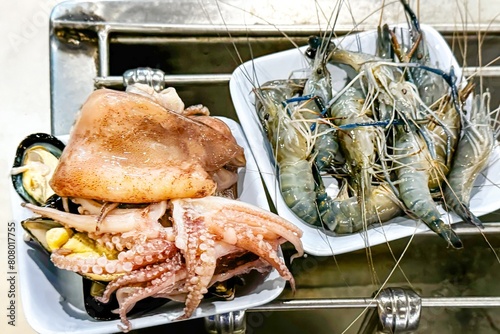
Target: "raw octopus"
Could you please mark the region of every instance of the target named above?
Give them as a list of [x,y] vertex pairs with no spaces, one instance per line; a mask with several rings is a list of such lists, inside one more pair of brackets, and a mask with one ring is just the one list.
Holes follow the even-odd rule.
[[94,92],[83,106],[50,184],[53,190],[60,196],[89,198],[113,202],[140,203],[156,202],[172,198],[203,197],[214,193],[217,185],[211,176],[225,166],[242,167],[245,163],[243,149],[238,145],[227,127],[222,121],[212,118],[210,123],[205,116],[188,117],[167,109],[147,97],[131,93],[102,89]]
[[[244,153],[223,121],[208,116],[208,109],[199,106],[173,111],[166,108],[152,94],[120,92],[103,89],[94,92],[82,108],[50,184],[58,196],[66,197],[79,206],[77,214],[31,204],[23,204],[35,213],[54,220],[78,233],[83,233],[108,251],[93,255],[74,253],[63,246],[52,251],[51,258],[57,267],[74,271],[84,275],[98,275],[112,278],[100,300],[107,303],[112,293],[116,293],[123,330],[128,331],[132,327],[126,315],[138,301],[147,297],[162,297],[185,302],[184,314],[178,318],[189,318],[198,306],[208,288],[215,283],[255,270],[264,272],[273,267],[294,287],[293,277],[278,253],[280,244],[289,240],[296,248],[300,257],[304,253],[300,239],[302,231],[281,217],[252,205],[228,198],[213,196],[216,191],[226,188],[238,179],[226,176],[245,164]],[[175,93],[172,106],[182,105]]]

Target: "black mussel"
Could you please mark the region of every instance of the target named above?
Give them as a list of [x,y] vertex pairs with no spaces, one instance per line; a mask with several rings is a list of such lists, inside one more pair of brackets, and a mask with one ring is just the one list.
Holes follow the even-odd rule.
[[[37,218],[25,219],[21,224],[29,235],[33,242],[42,247],[49,255],[55,250],[63,248],[65,252],[69,252],[72,259],[76,261],[80,258],[83,259],[90,257],[97,258],[104,255],[110,259],[116,259],[118,254],[115,250],[110,250],[89,237],[86,233],[79,232],[70,228],[65,227],[57,222],[47,218]],[[88,273],[80,275],[91,280],[99,282],[109,282],[120,276],[120,274],[102,274]]]
[[233,300],[235,296],[237,286],[244,286],[244,279],[238,276],[234,276],[228,280],[221,282],[217,282],[208,289],[207,297],[213,296],[216,297],[221,298],[225,300]]
[[41,246],[47,253],[51,254],[51,248],[47,239],[47,233],[49,230],[63,228],[61,224],[50,219],[41,217],[27,219],[21,222],[21,225],[25,231],[29,234],[30,238],[37,244]]
[[27,202],[38,205],[43,205],[49,197],[55,194],[50,187],[49,182],[56,167],[59,159],[65,146],[60,140],[51,135],[43,133],[36,133],[25,138],[18,146],[11,174],[14,187],[18,194]]
[[43,206],[53,208],[58,210],[77,214],[79,213],[78,209],[79,205],[75,203],[68,198],[63,198],[56,194],[54,194],[48,198]]
[[[82,281],[83,283],[83,292],[85,308],[88,315],[97,320],[111,320],[118,319],[119,315],[113,311],[119,307],[115,294],[112,295],[108,303],[101,303],[94,297],[101,296],[106,286],[106,283],[93,281],[84,277]],[[169,301],[169,299],[148,297],[142,300],[138,301],[128,315],[141,314],[152,310],[163,305]]]

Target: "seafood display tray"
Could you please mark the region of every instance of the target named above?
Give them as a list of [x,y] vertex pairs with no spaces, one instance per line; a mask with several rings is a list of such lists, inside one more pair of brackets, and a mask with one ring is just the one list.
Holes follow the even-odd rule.
[[[292,49],[257,58],[240,65],[233,73],[230,83],[230,90],[235,108],[256,161],[271,198],[279,214],[304,230],[302,239],[306,253],[320,256],[336,255],[376,245],[429,230],[425,224],[403,217],[397,217],[382,225],[370,226],[366,232],[347,235],[338,235],[303,222],[286,204],[280,192],[273,153],[255,109],[255,97],[251,90],[270,80],[281,80],[289,78],[301,78],[309,64],[304,55],[305,47],[298,49]],[[496,186],[500,181],[500,152],[497,147],[492,156],[487,170],[476,181],[470,204],[471,211],[479,216],[492,212],[500,208],[500,189]],[[433,65],[447,72],[453,67],[457,77],[461,77],[462,72],[448,45],[442,36],[430,26],[421,25],[429,47],[430,60]],[[341,48],[353,51],[362,51],[369,54],[375,54],[376,29],[338,38],[332,41]],[[338,92],[346,83],[346,73],[337,67],[331,66],[332,85]],[[449,224],[461,221],[458,216],[446,213],[441,207],[442,220]],[[325,177],[325,185],[332,182]]]
[[[20,278],[20,284],[21,296],[25,314],[30,325],[39,333],[113,333],[118,331],[119,320],[107,321],[99,321],[92,318],[85,311],[82,291],[82,278],[78,274],[56,268],[51,262],[48,255],[24,241],[23,233],[17,233],[17,249]],[[246,285],[239,290],[234,300],[228,301],[204,300],[193,315],[192,319],[249,308],[266,303],[278,297],[285,286],[285,282],[279,275],[275,269],[266,274],[251,273],[247,276]],[[269,209],[267,200],[255,161],[240,127],[235,121],[220,117],[230,128],[239,145],[244,148],[247,165],[239,171],[238,191],[240,200],[253,204],[264,209]],[[183,313],[184,303],[170,302],[138,318],[133,316],[130,320],[134,329],[164,324],[172,322]],[[17,230],[22,231],[21,221],[32,216],[30,211],[21,207],[21,198],[12,190],[12,204],[13,216],[17,224]],[[59,138],[64,141],[68,136],[63,136]]]

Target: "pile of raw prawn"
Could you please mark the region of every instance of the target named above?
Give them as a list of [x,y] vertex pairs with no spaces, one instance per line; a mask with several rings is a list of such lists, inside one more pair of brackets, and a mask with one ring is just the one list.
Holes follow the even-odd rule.
[[[331,37],[311,37],[305,54],[310,60],[310,74],[305,79],[290,79],[269,81],[255,88],[256,110],[273,152],[277,168],[281,193],[286,204],[304,222],[322,227],[339,235],[361,231],[373,224],[382,224],[395,217],[405,215],[423,222],[454,248],[462,248],[462,242],[449,224],[442,220],[439,206],[458,215],[466,222],[482,227],[482,223],[468,208],[474,180],[487,165],[495,144],[495,124],[489,104],[489,92],[475,95],[473,85],[456,76],[453,68],[441,69],[431,60],[425,34],[411,8],[401,0],[411,25],[400,34],[407,36],[407,43],[387,25],[378,30],[375,55],[341,49],[331,41]],[[349,80],[341,91],[334,91],[329,66],[336,66],[344,70]],[[339,191],[333,194],[324,184],[325,174],[338,180]],[[470,110],[465,111],[466,101],[472,101]]]

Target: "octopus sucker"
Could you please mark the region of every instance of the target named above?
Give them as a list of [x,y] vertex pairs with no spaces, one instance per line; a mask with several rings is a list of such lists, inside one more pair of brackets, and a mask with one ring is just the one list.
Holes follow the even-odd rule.
[[120,289],[116,292],[119,305],[118,313],[122,322],[122,330],[127,333],[131,328],[131,324],[127,318],[127,314],[139,300],[141,300],[147,297],[166,296],[170,294],[176,289],[178,281],[182,281],[185,275],[182,267],[179,262],[178,265],[173,268],[169,271],[162,273],[160,277],[159,282],[155,284],[150,281],[146,286],[125,287]]
[[[105,256],[101,256],[96,252],[87,251],[81,254],[72,252],[68,254],[67,250],[63,248],[54,250],[51,255],[51,260],[57,267],[74,271],[83,274],[111,275],[127,273],[140,268],[144,266],[167,260],[175,255],[178,252],[173,243],[167,240],[158,239],[156,245],[145,250],[142,245],[136,245],[127,251],[123,251],[118,254],[116,259],[109,259]],[[143,250],[141,253],[138,248]]]
[[96,300],[107,304],[114,293],[119,305],[115,313],[120,315],[122,331],[129,331],[133,326],[126,316],[137,302],[147,297],[164,298],[184,303],[183,313],[178,319],[186,319],[193,315],[211,286],[254,270],[264,274],[273,268],[294,287],[294,279],[279,254],[280,244],[291,241],[300,257],[304,252],[301,241],[302,231],[281,217],[255,206],[219,196],[233,196],[237,194],[238,168],[245,165],[245,155],[225,122],[209,116],[209,109],[200,105],[186,108],[173,88],[160,94],[144,87],[130,87],[130,92],[118,92],[105,89],[94,91],[82,108],[71,131],[68,143],[61,155],[50,184],[57,197],[67,204],[64,208],[38,203],[24,203],[24,207],[41,216],[25,222],[24,226],[36,227],[45,249],[51,252],[51,260],[59,268],[73,271],[93,280],[105,282],[106,286],[101,297]]
[[129,285],[135,285],[152,281],[159,277],[166,272],[170,272],[174,269],[177,259],[173,257],[170,261],[152,265],[148,265],[135,271],[135,272],[124,275],[117,278],[106,286],[106,288],[101,297],[97,297],[98,300],[104,303],[107,303],[113,292],[114,292],[121,287]]
[[181,242],[175,242],[184,256],[188,274],[185,287],[188,292],[185,303],[184,314],[179,317],[179,319],[185,319],[190,317],[201,301],[214,274],[216,266],[216,262],[214,244],[214,235],[209,233],[203,219],[191,216],[192,212],[187,211],[183,215],[183,219],[175,221],[174,229],[178,231],[177,235]]
[[224,224],[227,222],[239,223],[250,229],[254,226],[268,230],[280,236],[293,244],[298,252],[296,256],[302,256],[304,252],[302,246],[300,239],[302,232],[301,230],[284,219],[267,211],[243,202],[232,200],[225,198],[212,196],[196,199],[176,199],[171,201],[171,204],[174,208],[174,213],[177,206],[181,210],[197,212],[198,215],[205,217],[207,224],[217,223]]

